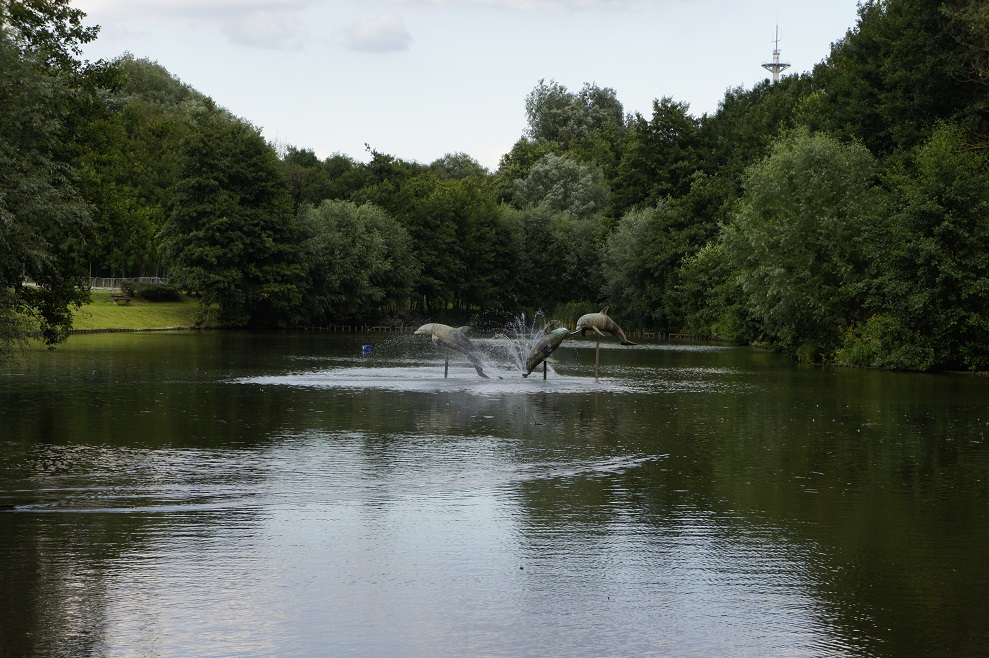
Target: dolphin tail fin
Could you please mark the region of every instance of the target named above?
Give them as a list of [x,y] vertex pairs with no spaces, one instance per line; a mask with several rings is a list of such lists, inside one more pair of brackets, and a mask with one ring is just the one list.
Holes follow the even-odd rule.
[[478,375],[483,378],[489,378],[489,376],[485,374],[483,369],[482,364],[478,358],[474,355],[470,355],[469,359],[472,365],[475,369]]
[[633,346],[638,344],[636,343],[631,341],[626,339],[619,344],[627,346]]

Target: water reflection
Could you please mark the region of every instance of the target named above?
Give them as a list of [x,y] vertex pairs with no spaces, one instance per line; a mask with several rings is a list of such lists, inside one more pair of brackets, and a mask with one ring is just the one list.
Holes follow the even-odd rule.
[[800,368],[766,353],[717,347],[660,345],[607,351],[601,381],[593,381],[593,348],[564,344],[549,378],[481,380],[467,366],[443,379],[442,361],[400,338],[376,346],[371,359],[359,355],[367,336],[180,335],[75,339],[66,351],[36,354],[0,378],[0,504],[17,507],[0,515],[1,655],[721,655],[974,655],[987,646],[989,418],[984,409],[987,380]]

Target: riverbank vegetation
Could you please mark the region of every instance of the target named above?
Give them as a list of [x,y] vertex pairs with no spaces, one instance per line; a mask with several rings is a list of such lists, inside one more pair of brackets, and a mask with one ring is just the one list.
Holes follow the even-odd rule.
[[155,63],[126,55],[112,62],[80,62],[79,46],[98,36],[67,0],[0,2],[0,329],[5,354],[34,321],[49,344],[63,338],[87,292],[81,276],[162,276],[203,304],[201,317],[221,326],[271,328],[354,322],[381,324],[419,317],[495,323],[520,312],[610,308],[620,323],[667,332],[684,332],[781,349],[804,361],[910,370],[987,369],[989,360],[989,9],[979,0],[871,0],[861,3],[857,23],[812,71],[727,91],[716,113],[693,116],[687,104],[660,94],[649,116],[627,114],[612,89],[589,84],[576,91],[542,80],[524,100],[529,127],[492,173],[459,152],[427,164],[401,160],[369,146],[367,163],[338,153],[322,159],[304,145],[274,147],[246,120],[232,115]]

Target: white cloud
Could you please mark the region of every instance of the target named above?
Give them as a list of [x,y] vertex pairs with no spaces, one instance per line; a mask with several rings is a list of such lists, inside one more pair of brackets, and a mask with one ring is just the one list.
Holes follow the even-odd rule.
[[[454,7],[482,7],[515,11],[548,11],[590,9],[627,9],[643,0],[383,0],[384,3],[411,6]],[[684,2],[688,0],[652,0],[656,2],[670,1],[675,2]]]
[[296,11],[320,3],[320,0],[136,0],[74,0],[73,4],[84,11],[102,16],[136,18],[179,18],[237,16],[244,16],[259,12],[270,12],[275,13]]
[[323,0],[140,0],[74,0],[75,4],[94,19],[113,30],[116,25],[131,24],[155,25],[165,21],[173,21],[189,26],[205,26],[220,30],[234,43],[254,47],[284,49],[300,49],[305,34],[297,15],[306,8],[318,4]]
[[365,52],[390,52],[407,50],[413,39],[406,29],[403,18],[399,15],[393,13],[384,15],[371,19],[359,19],[344,30],[345,44],[348,49]]
[[243,45],[266,48],[298,50],[302,45],[303,31],[300,27],[298,22],[293,16],[276,14],[268,11],[258,11],[250,14],[245,17],[224,21],[223,30],[232,41]]

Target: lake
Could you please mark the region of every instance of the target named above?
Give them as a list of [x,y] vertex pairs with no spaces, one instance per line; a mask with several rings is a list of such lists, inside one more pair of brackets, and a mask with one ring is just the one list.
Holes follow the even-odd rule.
[[544,380],[541,368],[524,380],[516,370],[518,340],[479,337],[491,379],[480,379],[465,360],[454,355],[444,378],[444,356],[423,337],[404,334],[174,332],[74,336],[55,352],[31,351],[0,375],[0,656],[11,656],[985,656],[989,643],[989,378],[800,366],[780,355],[749,348],[685,343],[601,344],[599,377],[595,379],[595,340],[565,340]]

